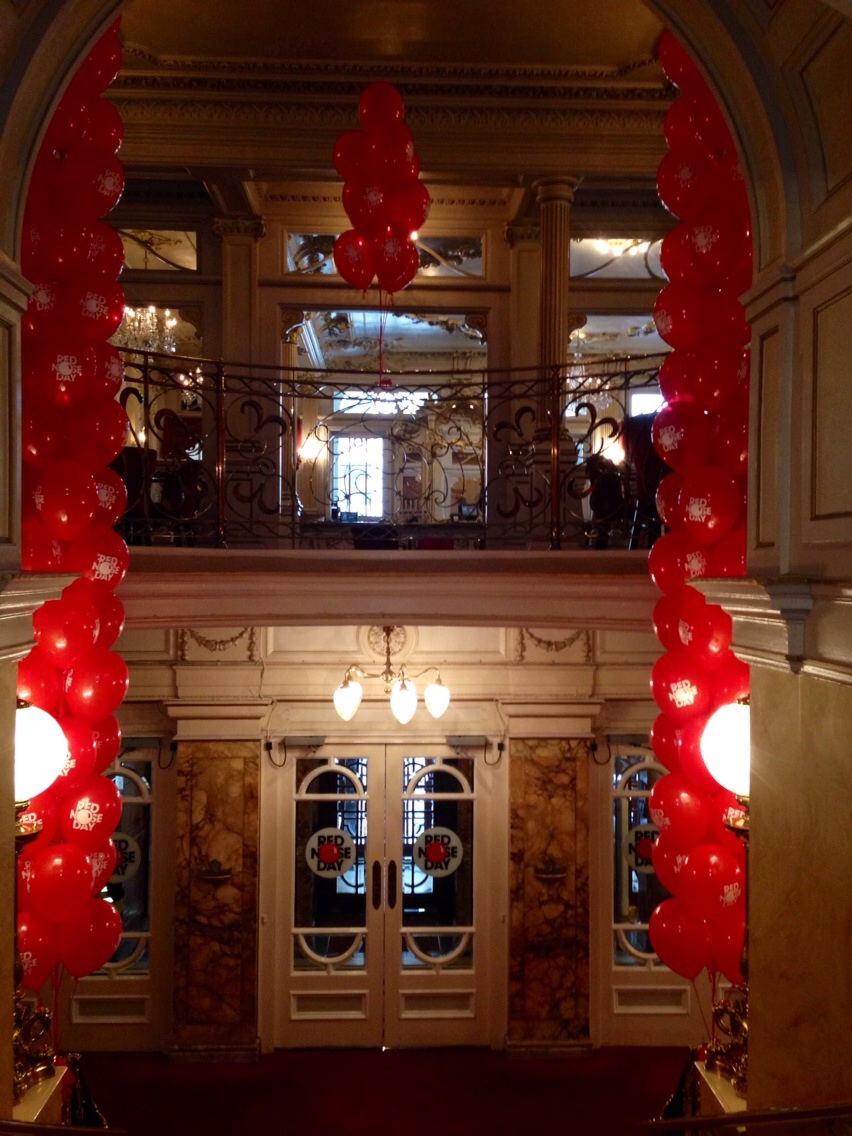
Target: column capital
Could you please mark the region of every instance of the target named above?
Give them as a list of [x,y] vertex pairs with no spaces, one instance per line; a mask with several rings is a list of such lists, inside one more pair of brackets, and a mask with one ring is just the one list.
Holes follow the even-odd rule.
[[304,323],[305,313],[302,309],[289,308],[285,308],[280,310],[280,321],[281,337],[284,342],[290,344],[295,344],[297,341],[297,333]]
[[248,237],[258,240],[264,237],[266,233],[266,225],[263,217],[254,217],[250,218],[214,218],[212,224],[213,233],[222,238],[235,237]]
[[545,204],[558,203],[564,203],[570,206],[574,199],[574,193],[581,180],[578,176],[558,176],[541,178],[534,181],[532,187],[536,194],[536,204],[540,206]]

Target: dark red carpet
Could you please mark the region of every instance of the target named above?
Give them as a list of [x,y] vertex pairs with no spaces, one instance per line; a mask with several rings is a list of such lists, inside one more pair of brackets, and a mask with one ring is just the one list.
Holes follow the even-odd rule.
[[676,1087],[689,1054],[686,1049],[617,1047],[585,1051],[557,1057],[510,1054],[479,1049],[375,1050],[290,1050],[264,1056],[255,1064],[199,1065],[173,1064],[157,1054],[85,1053],[81,1067],[92,1097],[110,1125],[125,1128],[133,1136],[447,1136],[629,1136],[635,1122],[658,1116]]

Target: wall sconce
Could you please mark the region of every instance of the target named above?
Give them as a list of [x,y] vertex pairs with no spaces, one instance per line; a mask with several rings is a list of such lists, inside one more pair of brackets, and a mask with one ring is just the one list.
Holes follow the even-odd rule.
[[417,704],[417,691],[412,679],[419,678],[431,670],[436,672],[436,680],[428,685],[424,692],[424,702],[429,713],[435,718],[441,717],[448,707],[450,700],[450,691],[442,682],[440,671],[434,667],[428,667],[412,676],[408,676],[404,664],[395,670],[391,662],[391,636],[394,630],[394,626],[382,627],[385,643],[385,664],[382,672],[368,672],[353,664],[347,667],[343,681],[334,693],[333,699],[336,712],[345,721],[351,720],[359,708],[363,693],[363,688],[356,678],[373,678],[382,680],[385,692],[389,697],[391,710],[397,720],[402,724],[408,723],[414,715]]
[[57,720],[44,710],[18,699],[15,723],[15,746],[14,781],[16,805],[26,803],[49,787],[61,773],[68,756],[68,746],[66,738]]

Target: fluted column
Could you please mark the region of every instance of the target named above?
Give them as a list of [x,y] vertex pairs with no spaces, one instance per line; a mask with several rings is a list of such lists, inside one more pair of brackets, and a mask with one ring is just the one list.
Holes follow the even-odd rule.
[[570,241],[569,228],[570,210],[579,179],[570,177],[540,179],[534,184],[539,208],[541,252],[539,342],[539,363],[543,366],[560,366],[567,361],[569,336],[570,332],[568,300],[569,286]]

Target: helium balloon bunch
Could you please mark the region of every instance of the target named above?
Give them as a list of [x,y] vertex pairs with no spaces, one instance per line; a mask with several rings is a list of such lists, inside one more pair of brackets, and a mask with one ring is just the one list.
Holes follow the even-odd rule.
[[107,342],[123,318],[124,296],[117,282],[125,258],[120,236],[101,220],[117,203],[124,188],[124,171],[116,156],[122,140],[121,116],[102,94],[119,73],[121,50],[117,23],[96,44],[73,77],[49,125],[35,163],[24,216],[22,268],[34,285],[22,330],[22,567],[28,571],[78,573],[57,599],[45,602],[33,615],[34,648],[18,665],[17,696],[57,717],[67,738],[68,756],[64,770],[53,784],[30,802],[26,819],[42,827],[18,862],[18,943],[24,966],[23,985],[38,990],[59,960],[75,978],[93,972],[112,956],[118,944],[122,921],[112,905],[97,896],[115,868],[116,852],[111,836],[121,814],[120,790],[103,773],[119,752],[121,733],[114,713],[128,690],[128,671],[123,659],[112,648],[124,625],[124,608],[113,592],[128,568],[128,547],[113,528],[127,506],[124,482],[109,466],[121,451],[128,421],[117,397],[125,375],[120,354]]
[[337,272],[348,283],[364,292],[376,278],[380,290],[393,294],[410,284],[418,268],[417,250],[412,236],[426,220],[431,204],[429,192],[419,180],[419,161],[410,131],[404,123],[404,103],[397,89],[385,81],[376,81],[366,87],[359,98],[358,113],[361,129],[347,129],[335,141],[333,153],[334,167],[343,179],[342,202],[352,227],[337,238],[332,252]]
[[651,744],[656,757],[669,772],[654,785],[649,801],[650,817],[660,831],[651,855],[657,877],[671,894],[650,916],[649,933],[656,953],[669,968],[693,981],[706,966],[712,981],[719,972],[735,984],[743,981],[739,963],[744,934],[745,863],[741,845],[725,824],[743,813],[737,798],[713,779],[701,758],[700,739],[709,716],[717,707],[748,696],[749,669],[731,650],[732,621],[720,606],[710,603],[688,581],[700,576],[741,576],[745,569],[745,512],[748,416],[749,330],[739,298],[750,284],[752,267],[749,207],[734,144],[714,97],[692,60],[667,30],[660,39],[658,57],[665,74],[680,92],[665,118],[667,149],[657,173],[659,199],[679,220],[662,242],[661,263],[669,282],[660,292],[653,310],[658,333],[672,348],[660,369],[660,386],[666,402],[653,421],[652,443],[670,470],[659,484],[656,507],[667,529],[649,552],[649,572],[661,594],[653,613],[654,630],[665,651],[651,669],[651,691],[660,712],[652,725]]

